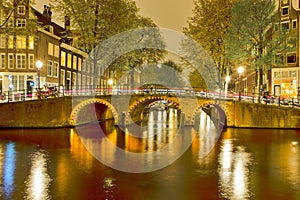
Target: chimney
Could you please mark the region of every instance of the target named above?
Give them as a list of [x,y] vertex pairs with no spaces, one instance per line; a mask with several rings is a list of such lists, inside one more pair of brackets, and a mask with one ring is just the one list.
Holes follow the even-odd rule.
[[70,17],[69,16],[65,16],[65,29],[67,33],[70,32]]
[[52,12],[49,6],[45,5],[44,4],[43,16],[44,16],[50,20],[51,21]]

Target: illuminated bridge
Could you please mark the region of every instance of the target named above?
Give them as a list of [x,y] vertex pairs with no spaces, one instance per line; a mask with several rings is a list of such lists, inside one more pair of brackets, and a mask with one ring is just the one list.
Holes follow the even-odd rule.
[[37,100],[3,103],[0,104],[0,127],[62,127],[71,126],[109,119],[114,119],[116,124],[122,126],[140,122],[142,119],[143,112],[152,102],[159,101],[167,102],[167,105],[178,109],[182,116],[184,125],[193,125],[198,113],[201,108],[211,108],[211,118],[220,119],[220,123],[230,127],[249,127],[272,128],[300,128],[300,109],[295,107],[288,107],[273,105],[261,104],[242,101],[211,98],[188,94],[182,94],[178,95],[172,94],[157,94],[143,93],[141,94],[100,95],[85,95],[67,96],[56,98],[50,98]]

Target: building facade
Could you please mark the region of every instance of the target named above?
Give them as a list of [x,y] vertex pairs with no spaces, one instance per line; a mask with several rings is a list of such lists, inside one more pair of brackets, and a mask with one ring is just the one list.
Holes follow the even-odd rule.
[[299,90],[300,84],[299,77],[300,79],[299,57],[300,25],[299,27],[300,15],[300,4],[299,0],[278,0],[278,10],[280,18],[279,22],[275,24],[274,29],[275,32],[281,29],[287,29],[290,34],[286,41],[291,48],[288,52],[283,52],[279,53],[275,56],[275,60],[274,65],[271,71],[271,90],[273,95],[278,96],[282,98],[299,98]]
[[[0,94],[17,96],[14,94],[22,93],[29,98],[34,96],[38,88],[44,88],[56,86],[64,90],[68,90],[77,89],[81,84],[85,84],[86,77],[90,77],[85,70],[81,69],[81,64],[87,55],[83,52],[73,47],[66,42],[70,41],[63,38],[69,32],[64,28],[51,21],[52,12],[50,8],[45,4],[43,14],[31,7],[29,0],[15,0],[11,5],[0,5],[0,23],[1,27],[0,36]],[[35,66],[38,60],[42,62],[43,66],[39,69]]]

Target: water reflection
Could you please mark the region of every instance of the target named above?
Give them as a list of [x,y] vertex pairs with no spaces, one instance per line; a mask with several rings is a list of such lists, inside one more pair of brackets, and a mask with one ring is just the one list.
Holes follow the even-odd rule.
[[221,150],[218,161],[219,163],[219,167],[218,171],[219,175],[219,181],[221,196],[226,199],[249,199],[251,195],[249,187],[250,176],[249,169],[251,162],[251,154],[246,151],[245,147],[241,146],[234,147],[232,139],[224,139],[221,144]]
[[51,199],[50,193],[49,192],[50,184],[52,180],[49,176],[47,166],[48,168],[48,160],[47,153],[43,150],[37,150],[31,157],[31,167],[30,174],[27,179],[25,183],[26,185],[26,194],[25,199],[36,200],[47,199]]
[[[150,117],[147,126],[127,126],[125,132],[111,125],[112,126],[106,124],[110,122],[101,123],[100,126],[97,124],[78,127],[77,131],[87,149],[92,155],[103,163],[111,167],[122,171],[138,173],[139,172],[146,172],[156,170],[166,166],[170,164],[181,156],[188,148],[191,144],[195,134],[190,128],[178,129],[177,112],[173,109],[169,109],[168,112],[164,110],[152,111],[149,115]],[[167,119],[171,116],[173,120],[171,122]]]
[[5,197],[7,198],[11,196],[14,190],[14,185],[15,171],[16,157],[15,144],[12,142],[10,142],[6,144],[6,147],[4,155],[3,168],[3,192]]

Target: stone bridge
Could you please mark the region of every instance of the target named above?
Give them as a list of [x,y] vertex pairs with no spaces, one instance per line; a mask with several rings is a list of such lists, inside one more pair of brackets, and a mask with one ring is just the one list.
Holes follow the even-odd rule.
[[218,117],[224,117],[224,125],[231,127],[246,127],[269,128],[300,128],[300,109],[296,108],[270,105],[261,104],[239,101],[206,98],[190,95],[179,95],[163,94],[159,95],[143,94],[134,94],[130,95],[70,96],[55,98],[9,103],[0,103],[0,127],[60,127],[73,126],[81,124],[113,118],[116,124],[121,125],[129,124],[140,121],[142,116],[143,110],[150,104],[155,101],[164,100],[168,102],[182,113],[184,117],[184,125],[193,125],[198,112],[202,107],[211,107]]

